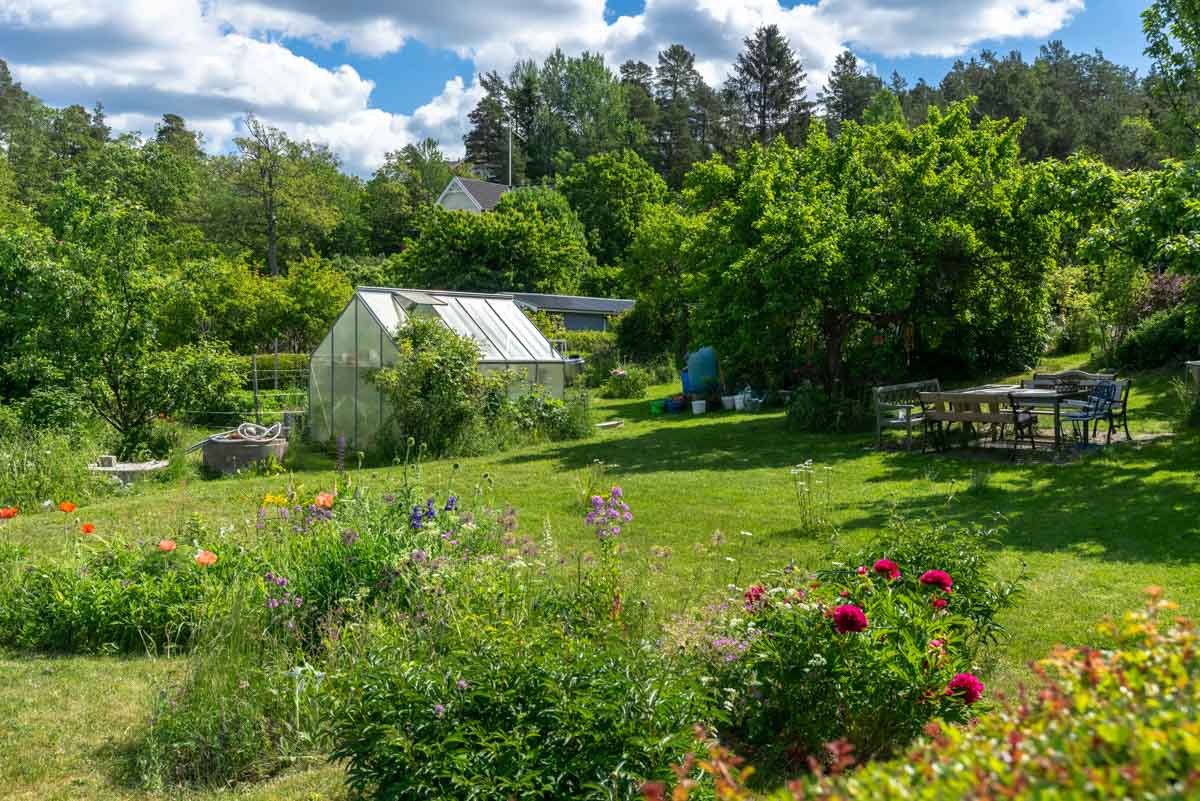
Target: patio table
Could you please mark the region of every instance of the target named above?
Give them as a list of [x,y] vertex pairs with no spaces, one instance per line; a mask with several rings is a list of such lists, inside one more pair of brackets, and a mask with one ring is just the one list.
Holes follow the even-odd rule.
[[1084,388],[1040,388],[1006,384],[986,384],[970,388],[932,393],[920,393],[921,400],[929,404],[948,404],[951,408],[980,410],[990,407],[991,413],[966,411],[930,412],[932,419],[961,420],[965,422],[1003,422],[1001,409],[1009,404],[1010,397],[1019,402],[1025,402],[1035,409],[1052,409],[1054,417],[1054,443],[1056,450],[1062,446],[1061,418],[1061,406],[1064,401],[1086,397],[1088,390]]

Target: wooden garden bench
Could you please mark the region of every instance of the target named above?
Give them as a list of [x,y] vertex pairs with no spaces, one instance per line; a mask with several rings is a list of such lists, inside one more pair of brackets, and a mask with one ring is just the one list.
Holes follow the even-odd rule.
[[922,428],[924,421],[919,412],[915,412],[920,406],[920,392],[939,392],[941,388],[938,378],[902,384],[875,387],[873,391],[876,420],[876,429],[878,445],[881,449],[884,428],[904,428],[906,432],[906,448],[911,448],[913,427]]

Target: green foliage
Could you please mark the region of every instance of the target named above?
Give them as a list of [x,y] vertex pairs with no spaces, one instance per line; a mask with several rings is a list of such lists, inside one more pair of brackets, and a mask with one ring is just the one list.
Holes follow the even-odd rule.
[[1200,355],[1200,338],[1188,327],[1187,308],[1177,307],[1173,309],[1155,312],[1138,324],[1117,348],[1114,354],[1123,369],[1144,369],[1176,364]]
[[359,670],[340,680],[335,691],[335,757],[349,761],[349,785],[360,792],[370,790],[379,798],[450,797],[486,787],[488,798],[636,799],[644,779],[666,776],[663,767],[691,747],[690,725],[709,711],[707,693],[695,679],[671,672],[669,662],[648,649],[642,651],[614,637],[582,638],[549,626],[521,631],[501,622],[495,634],[467,633],[446,643],[444,651],[425,659],[413,659],[404,648],[375,652]]
[[[164,554],[155,543],[126,547],[110,546],[101,539],[95,548],[89,546],[79,564],[39,565],[18,557],[0,565],[4,578],[0,585],[0,643],[17,648],[79,653],[96,652],[166,652],[187,646],[202,622],[206,600],[221,580],[235,572],[231,553],[211,568],[198,566],[184,547]],[[73,517],[65,524],[74,530],[77,525]]]
[[421,221],[419,234],[403,252],[393,268],[409,282],[421,286],[472,291],[518,291],[552,293],[569,293],[575,290],[580,279],[594,265],[577,219],[548,212],[544,216],[539,203],[523,209],[514,200],[512,208],[479,215],[435,209]]
[[651,377],[648,371],[636,365],[629,364],[614,367],[610,370],[600,387],[600,396],[607,398],[641,398],[645,396],[647,388],[651,381]]
[[558,181],[557,187],[568,200],[586,229],[589,249],[600,265],[611,265],[619,263],[643,218],[647,207],[663,201],[667,191],[667,185],[642,158],[632,151],[595,155],[580,163]]
[[485,382],[477,367],[479,349],[470,337],[460,336],[438,321],[412,318],[395,333],[395,342],[399,352],[394,364],[376,371],[371,378],[383,394],[390,417],[388,423],[401,443],[409,437],[432,454],[447,453],[456,445],[479,411],[480,402],[485,390]]
[[615,342],[615,337],[612,331],[564,331],[558,338],[565,342],[566,354],[578,354],[586,357],[613,349]]
[[0,407],[0,506],[16,506],[24,513],[34,513],[44,501],[70,500],[80,502],[107,496],[117,491],[119,485],[88,470],[88,464],[106,448],[101,433],[95,430],[96,426],[42,427],[35,425],[24,416],[28,409],[28,403],[18,412],[11,407]]
[[838,433],[864,430],[868,420],[866,405],[861,397],[846,397],[834,398],[828,395],[822,387],[812,384],[803,384],[792,390],[786,409],[788,426],[795,431],[818,434]]

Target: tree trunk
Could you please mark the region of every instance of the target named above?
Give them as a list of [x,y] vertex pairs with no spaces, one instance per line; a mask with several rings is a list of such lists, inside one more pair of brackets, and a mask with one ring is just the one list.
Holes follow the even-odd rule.
[[849,333],[851,318],[828,311],[823,317],[822,328],[826,348],[825,389],[830,398],[840,398],[844,391],[844,366],[842,354],[844,342]]

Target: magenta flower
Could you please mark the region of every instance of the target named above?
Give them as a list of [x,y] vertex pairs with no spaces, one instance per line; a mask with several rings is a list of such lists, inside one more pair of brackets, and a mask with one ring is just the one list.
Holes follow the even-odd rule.
[[952,590],[953,582],[949,574],[940,570],[928,570],[920,576],[919,581],[924,584],[936,587],[948,593]]
[[865,614],[862,609],[854,605],[848,604],[836,607],[833,611],[833,623],[835,631],[840,634],[862,632],[868,628],[868,622]]
[[897,564],[891,560],[885,559],[880,559],[874,563],[873,568],[874,572],[878,573],[885,576],[890,580],[896,580],[900,578],[901,573]]
[[935,610],[939,610],[944,609],[948,605],[948,601],[943,598],[936,598],[932,601],[932,605]]
[[982,682],[972,674],[966,673],[959,673],[954,676],[947,685],[946,692],[947,696],[959,698],[968,706],[976,702],[982,697],[985,688]]

